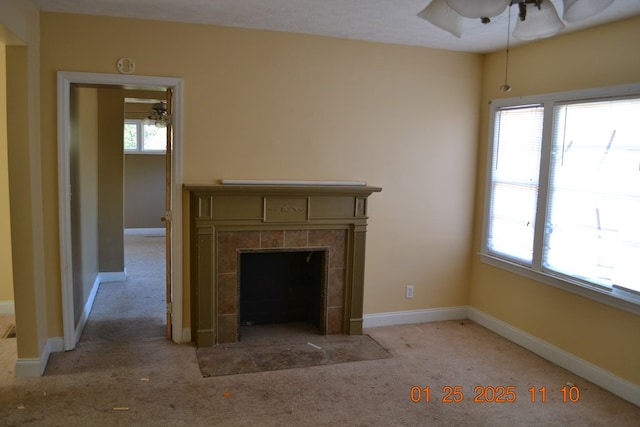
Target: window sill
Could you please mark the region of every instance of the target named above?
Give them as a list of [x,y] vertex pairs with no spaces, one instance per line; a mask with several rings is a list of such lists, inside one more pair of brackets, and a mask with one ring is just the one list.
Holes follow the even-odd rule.
[[124,154],[127,155],[166,155],[166,151],[154,151],[148,150],[144,151],[136,150],[124,150]]
[[528,278],[572,293],[637,315],[640,314],[640,295],[620,289],[614,288],[608,288],[581,282],[567,280],[551,274],[532,270],[528,268],[491,255],[484,254],[480,254],[482,262],[511,272]]

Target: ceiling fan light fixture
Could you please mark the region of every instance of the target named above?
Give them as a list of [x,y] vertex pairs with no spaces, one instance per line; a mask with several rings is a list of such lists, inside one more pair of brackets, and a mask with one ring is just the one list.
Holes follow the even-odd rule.
[[467,18],[473,18],[494,17],[500,15],[509,5],[511,0],[476,0],[472,1],[466,0],[447,0],[447,4],[459,14]]
[[561,21],[555,8],[550,1],[541,1],[539,8],[534,5],[526,9],[526,19],[517,21],[513,34],[514,37],[520,40],[532,40],[540,38],[550,37],[560,32],[566,25]]
[[574,22],[586,19],[596,15],[600,13],[610,6],[613,2],[613,0],[563,0],[563,19],[568,22]]
[[147,116],[144,122],[149,124],[153,124],[157,127],[162,128],[166,127],[170,123],[171,117],[167,111],[166,102],[160,102],[153,104],[151,113]]
[[427,7],[417,14],[417,16],[446,31],[458,38],[461,38],[462,26],[462,16],[449,6],[446,0],[433,0]]

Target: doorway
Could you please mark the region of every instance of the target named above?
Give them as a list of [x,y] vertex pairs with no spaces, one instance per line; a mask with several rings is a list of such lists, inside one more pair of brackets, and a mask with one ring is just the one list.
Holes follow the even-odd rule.
[[[168,155],[166,147],[171,144],[169,115],[166,107],[168,91],[143,91],[119,90],[120,95],[124,92],[124,132],[123,151],[124,162],[123,187],[124,229],[124,266],[126,273],[126,283],[108,284],[101,286],[89,326],[96,320],[105,324],[111,310],[120,312],[120,318],[135,319],[133,327],[121,327],[120,322],[111,322],[114,326],[111,330],[113,336],[140,341],[165,335],[170,338],[170,319],[166,314],[166,303],[170,296],[166,292],[167,259],[166,254],[167,246],[166,227],[162,220],[168,208],[166,187],[167,175],[171,171],[167,165]],[[116,126],[121,126],[123,115],[119,114]],[[108,310],[100,309],[103,304],[109,306]]]
[[[172,207],[172,211],[165,215],[167,267],[169,283],[167,287],[167,306],[172,309],[167,316],[169,331],[174,342],[182,342],[182,292],[181,277],[182,273],[181,254],[182,236],[181,227],[171,227],[171,221],[181,225],[181,192],[182,182],[181,167],[182,79],[171,78],[84,73],[58,72],[59,97],[58,101],[59,181],[60,233],[64,344],[65,351],[73,349],[79,339],[95,297],[97,286],[91,286],[91,291],[74,286],[74,277],[85,263],[77,259],[78,249],[83,251],[82,244],[74,234],[74,227],[83,226],[74,223],[74,210],[78,204],[87,203],[96,208],[97,219],[89,219],[84,229],[91,229],[93,221],[98,230],[94,232],[100,245],[97,253],[108,253],[108,258],[98,258],[96,282],[104,281],[121,280],[124,273],[124,224],[120,223],[119,233],[99,231],[104,228],[109,231],[109,223],[123,217],[123,209],[100,201],[103,189],[100,183],[108,184],[108,180],[96,178],[97,200],[82,199],[82,188],[76,189],[76,198],[80,199],[79,203],[72,198],[74,174],[73,162],[84,154],[74,151],[73,137],[77,124],[74,120],[73,106],[74,88],[79,87],[107,88],[130,94],[134,91],[166,91],[172,94],[169,104],[172,111],[173,148],[170,162],[167,166],[167,199]],[[110,128],[106,131],[119,135],[117,139],[121,161],[123,128]],[[109,161],[102,157],[104,153],[99,149],[96,162]],[[117,250],[102,249],[106,245]],[[92,263],[96,257],[89,257]],[[85,273],[92,273],[90,267]],[[101,239],[100,232],[106,233]],[[124,200],[120,190],[120,200]],[[122,248],[119,254],[117,248]]]

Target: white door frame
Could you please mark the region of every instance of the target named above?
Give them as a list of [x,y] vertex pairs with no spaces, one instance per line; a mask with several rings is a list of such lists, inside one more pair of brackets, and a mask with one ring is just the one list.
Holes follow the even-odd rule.
[[182,278],[183,267],[182,258],[182,143],[183,79],[179,78],[61,71],[57,73],[58,93],[58,194],[61,279],[63,326],[63,342],[65,351],[74,349],[81,331],[76,331],[74,323],[73,274],[71,236],[71,217],[70,202],[71,198],[70,177],[70,88],[72,84],[109,85],[132,89],[153,88],[171,88],[173,92],[173,106],[172,123],[174,134],[173,144],[171,181],[172,189],[172,222],[176,225],[171,228],[171,283],[173,319],[172,324],[172,333],[173,341],[178,343],[183,341],[182,321],[183,291]]

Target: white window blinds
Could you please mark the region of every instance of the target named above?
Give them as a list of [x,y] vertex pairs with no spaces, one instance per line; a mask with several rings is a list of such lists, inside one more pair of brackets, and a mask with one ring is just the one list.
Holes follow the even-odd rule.
[[640,98],[564,104],[556,104],[550,168],[549,193],[543,257],[543,265],[545,269],[586,280],[592,283],[608,287],[615,286],[640,291]]
[[528,264],[532,263],[537,198],[543,123],[543,107],[539,105],[514,108],[505,108],[497,111],[495,117],[491,179],[491,196],[487,248],[493,254],[505,257],[520,263]]

